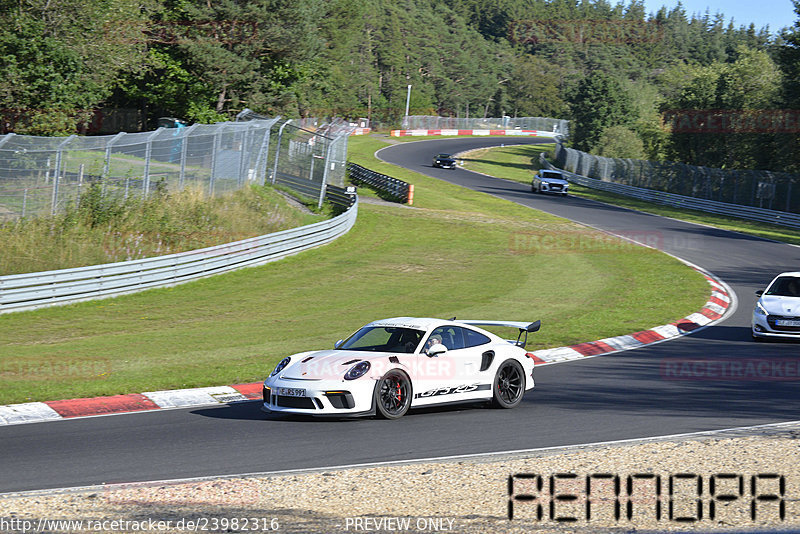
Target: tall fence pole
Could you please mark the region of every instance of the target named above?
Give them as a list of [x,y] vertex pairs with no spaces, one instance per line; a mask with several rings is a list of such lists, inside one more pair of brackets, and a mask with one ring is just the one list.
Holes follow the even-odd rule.
[[271,182],[273,185],[276,183],[278,166],[281,148],[282,135],[284,127],[292,121],[292,119],[288,119],[287,121],[282,124],[279,130],[274,162],[272,175],[271,178]]
[[57,150],[55,167],[54,172],[54,178],[51,202],[51,215],[55,216],[57,212],[57,206],[59,187],[60,176],[62,159],[63,147],[76,137],[75,135],[71,135],[58,145]]
[[119,139],[125,135],[125,132],[119,132],[107,141],[105,149],[104,165],[102,173],[102,179],[105,180],[109,177],[110,169],[110,165],[111,151],[113,146]]
[[[318,204],[318,208],[321,208],[324,200],[325,195],[328,176],[330,169],[331,154],[334,142],[332,140],[328,145],[326,152],[326,156],[324,162],[324,166],[323,177],[320,192]],[[313,163],[313,156],[312,161]]]
[[270,126],[265,128],[264,136],[254,167],[254,171],[257,177],[259,185],[264,185],[266,178],[265,174],[266,172],[266,168],[269,152],[269,146],[271,127],[271,123]]
[[188,152],[189,137],[192,131],[198,127],[197,123],[182,130],[183,130],[183,135],[181,151],[180,169],[179,178],[179,190],[183,190],[184,186],[186,169],[186,163]]
[[149,195],[150,183],[150,165],[152,153],[152,139],[159,134],[165,128],[161,127],[148,136],[146,143],[145,163],[143,181],[144,181],[143,190],[143,198],[147,199]]
[[14,136],[17,135],[14,133],[8,133],[4,135],[2,139],[0,139],[0,146],[1,146],[7,142]]
[[214,193],[215,182],[216,176],[216,166],[218,157],[218,153],[220,149],[219,145],[220,139],[220,135],[219,131],[214,133],[213,144],[211,162],[211,172],[209,184],[208,197],[213,197]]
[[252,124],[249,124],[242,135],[243,137],[240,150],[240,157],[238,175],[238,183],[239,187],[246,183],[248,179],[246,175],[246,169],[248,169],[248,161],[250,152],[249,148]]

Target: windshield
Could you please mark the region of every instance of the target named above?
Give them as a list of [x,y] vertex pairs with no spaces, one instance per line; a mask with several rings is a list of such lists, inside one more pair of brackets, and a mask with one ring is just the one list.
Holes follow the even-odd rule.
[[384,326],[377,326],[371,327],[367,326],[362,328],[349,338],[338,348],[344,350],[384,352],[409,353],[414,353],[424,333],[423,331],[408,328]]
[[542,175],[544,178],[548,178],[563,179],[563,175],[559,172],[553,171],[542,171]]
[[451,157],[451,155],[450,154],[446,154],[442,153],[444,154],[438,154],[436,157],[440,159],[450,159]]
[[787,276],[785,277],[780,277],[773,282],[765,294],[768,295],[794,297],[800,297],[800,278]]

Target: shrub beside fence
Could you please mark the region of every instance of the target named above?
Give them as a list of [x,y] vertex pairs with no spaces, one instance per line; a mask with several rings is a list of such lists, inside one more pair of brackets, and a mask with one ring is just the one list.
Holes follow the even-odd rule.
[[348,176],[351,182],[357,184],[364,184],[377,191],[382,198],[393,201],[403,203],[413,204],[413,185],[398,179],[378,173],[351,162],[347,163]]
[[349,231],[355,223],[358,209],[356,198],[343,214],[331,219],[301,227],[203,249],[152,258],[70,269],[4,276],[0,277],[0,313],[34,309],[49,306],[122,295],[158,287],[167,287],[242,268],[271,262],[330,242]]

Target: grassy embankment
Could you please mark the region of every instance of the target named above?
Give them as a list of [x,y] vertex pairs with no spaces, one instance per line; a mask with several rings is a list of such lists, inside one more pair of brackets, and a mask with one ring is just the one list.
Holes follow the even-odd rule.
[[[337,242],[281,261],[166,289],[158,289],[124,297],[0,316],[0,404],[257,381],[264,378],[279,359],[296,351],[328,347],[369,320],[400,315],[525,320],[542,319],[542,331],[530,337],[529,349],[558,346],[627,333],[675,320],[698,309],[708,297],[708,285],[699,274],[663,254],[621,243],[564,220],[376,161],[371,154],[385,143],[368,137],[351,140],[351,160],[416,184],[415,207],[361,203],[357,225]],[[560,238],[556,243],[542,239],[557,232]]]
[[323,217],[303,213],[289,206],[275,190],[255,186],[239,190],[231,194],[208,199],[202,189],[188,189],[181,192],[169,193],[160,188],[145,202],[133,197],[124,200],[104,194],[99,184],[94,184],[83,194],[79,205],[70,205],[64,213],[51,217],[30,218],[0,223],[0,275],[44,271],[132,260],[213,246],[316,222]]

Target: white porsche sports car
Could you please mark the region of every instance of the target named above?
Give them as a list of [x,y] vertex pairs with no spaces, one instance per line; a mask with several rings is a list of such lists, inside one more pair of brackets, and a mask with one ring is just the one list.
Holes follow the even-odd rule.
[[[389,419],[400,418],[411,408],[461,402],[490,401],[499,408],[513,408],[520,403],[525,392],[533,388],[534,356],[524,350],[528,334],[539,330],[541,322],[473,321],[401,317],[370,322],[345,340],[337,341],[334,349],[299,353],[285,358],[279,362],[263,385],[263,411],[325,416],[377,415]],[[520,330],[517,339],[508,341],[476,325],[509,327]]]

